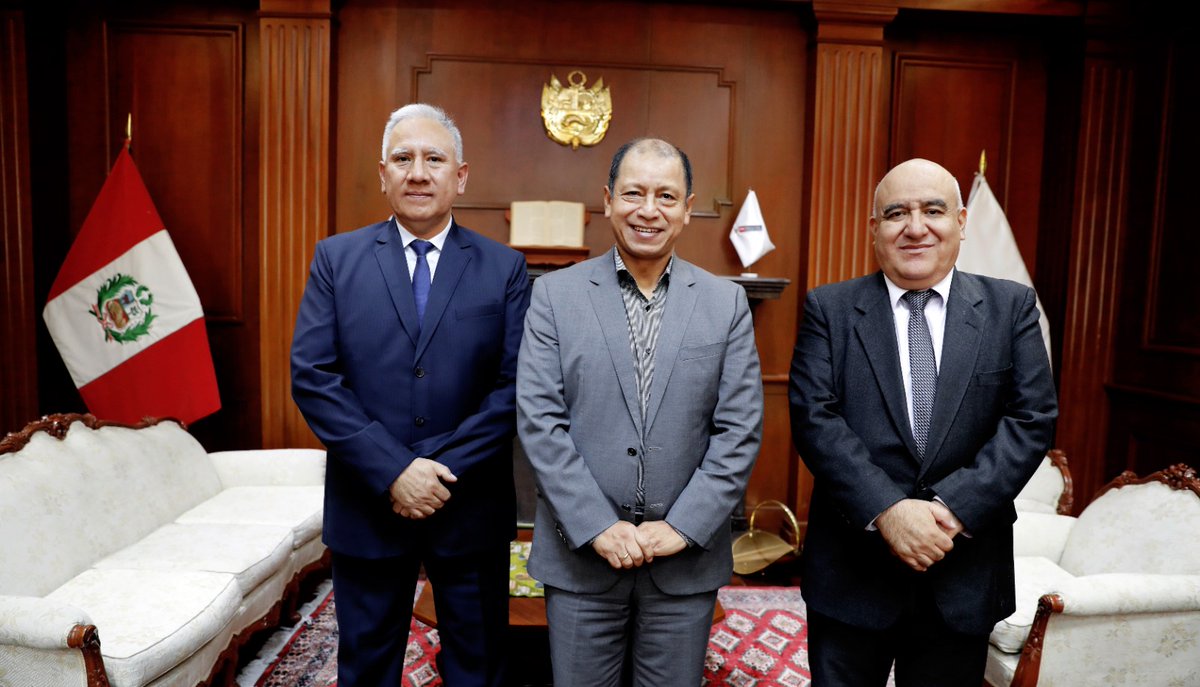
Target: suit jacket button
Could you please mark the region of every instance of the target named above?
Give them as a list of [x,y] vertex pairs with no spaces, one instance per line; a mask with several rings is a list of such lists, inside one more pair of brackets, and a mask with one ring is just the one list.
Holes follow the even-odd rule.
[[424,426],[425,422],[425,418],[421,416],[417,416],[414,421],[415,425],[419,427]]
[[630,456],[635,456],[637,455],[637,451],[635,448],[631,447],[627,449],[627,454]]
[[422,378],[425,376],[425,372],[423,368],[424,367],[417,367],[415,370],[415,376],[418,378]]

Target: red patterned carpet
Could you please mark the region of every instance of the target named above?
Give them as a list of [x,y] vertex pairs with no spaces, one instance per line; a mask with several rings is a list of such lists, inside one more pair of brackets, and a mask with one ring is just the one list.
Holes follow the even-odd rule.
[[[807,629],[805,621],[805,606],[797,587],[725,587],[720,590],[719,599],[726,611],[725,619],[713,626],[705,668],[705,685],[737,687],[802,687],[811,684],[807,664]],[[301,624],[258,680],[254,687],[329,687],[336,684],[336,655],[337,633],[333,600],[331,592],[313,613],[311,623]],[[406,659],[405,687],[434,687],[442,684],[433,659],[439,649],[437,631],[414,619]]]

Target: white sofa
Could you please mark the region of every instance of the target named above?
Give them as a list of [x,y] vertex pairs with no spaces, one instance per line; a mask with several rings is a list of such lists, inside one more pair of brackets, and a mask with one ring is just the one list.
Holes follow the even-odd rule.
[[1200,547],[1195,543],[1200,526],[1200,480],[1193,469],[1181,464],[1140,479],[1128,471],[1102,490],[1077,518],[1051,513],[1020,513],[1017,549],[1026,553],[1015,558],[1017,611],[997,624],[991,635],[985,677],[992,686],[1082,687],[1120,685],[1155,687],[1200,685]]
[[325,452],[306,449],[232,451],[209,454],[179,423],[149,421],[136,427],[108,425],[88,415],[49,416],[0,442],[0,685],[111,685],[115,687],[192,687],[200,683],[232,685],[238,649],[254,632],[278,624],[282,615],[291,615],[301,580],[328,568],[328,556],[320,542]]
[[1019,514],[1028,512],[1055,513],[1062,515],[1070,515],[1073,505],[1073,483],[1065,453],[1059,449],[1051,449],[1044,457],[1038,468],[1022,490],[1014,500],[1014,505]]

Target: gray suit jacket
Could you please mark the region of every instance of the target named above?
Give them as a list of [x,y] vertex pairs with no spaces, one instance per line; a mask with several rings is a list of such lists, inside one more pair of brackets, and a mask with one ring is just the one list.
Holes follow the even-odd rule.
[[639,455],[645,453],[646,520],[665,520],[696,543],[691,548],[649,564],[652,579],[662,591],[679,595],[709,591],[728,583],[732,569],[729,515],[742,496],[759,448],[761,432],[762,385],[751,317],[744,290],[676,257],[662,320],[645,427],[643,432],[627,318],[611,252],[535,280],[519,358],[517,386],[518,430],[538,480],[538,503],[529,572],[545,584],[573,592],[598,593],[611,587],[622,576],[590,548],[589,542],[619,520],[632,521]]

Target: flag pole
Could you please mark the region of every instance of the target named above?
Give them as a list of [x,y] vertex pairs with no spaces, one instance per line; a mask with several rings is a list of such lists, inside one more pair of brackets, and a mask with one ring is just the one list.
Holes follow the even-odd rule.
[[984,177],[986,170],[987,165],[986,154],[986,149],[981,150],[979,161],[979,175]]
[[132,133],[132,115],[130,112],[127,116],[126,136],[125,143],[125,147],[127,151],[131,151]]

